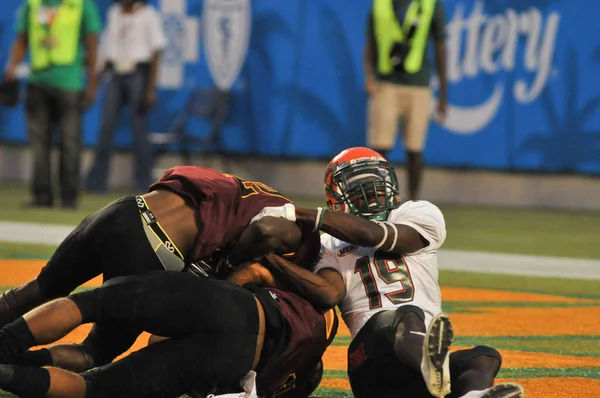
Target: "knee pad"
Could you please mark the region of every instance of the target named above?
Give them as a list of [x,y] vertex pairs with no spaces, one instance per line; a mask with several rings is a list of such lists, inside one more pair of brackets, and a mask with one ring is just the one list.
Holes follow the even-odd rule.
[[112,362],[114,358],[109,356],[104,355],[101,349],[96,342],[95,335],[94,337],[91,333],[83,342],[78,345],[81,346],[81,352],[85,354],[86,360],[93,364],[92,368],[102,366]]
[[411,305],[406,305],[398,308],[395,312],[396,312],[394,320],[393,329],[396,330],[399,324],[403,323],[408,330],[424,332],[426,331],[425,319],[425,315],[423,311],[418,307]]
[[82,320],[82,324],[91,322],[96,320],[97,289],[93,289],[82,292],[73,294],[67,297],[69,299],[75,303],[79,310],[81,314]]
[[472,349],[473,351],[474,357],[479,356],[486,356],[498,359],[501,363],[502,359],[501,354],[494,348],[493,347],[485,346],[477,346]]
[[20,286],[8,290],[0,295],[0,327],[13,321],[23,314],[48,300],[43,293],[42,293],[37,279],[34,279]]
[[75,372],[80,373],[96,366],[94,358],[88,347],[83,344],[63,344],[55,346],[49,348],[53,362],[53,366],[69,370]]
[[498,361],[497,365],[495,362],[493,366],[497,366],[496,373],[500,370],[502,363],[502,357],[500,353],[495,349],[491,347],[487,346],[475,346],[472,350],[469,360],[479,362],[484,361],[487,357],[486,365],[490,358],[496,359]]

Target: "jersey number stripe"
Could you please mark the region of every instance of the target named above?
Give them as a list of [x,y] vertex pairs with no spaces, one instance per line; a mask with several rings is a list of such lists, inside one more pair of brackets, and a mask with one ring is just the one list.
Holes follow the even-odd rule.
[[261,193],[271,196],[276,196],[287,200],[287,198],[275,189],[261,182],[253,181],[248,181],[241,178],[235,175],[224,173],[222,174],[228,177],[233,178],[239,182],[241,189],[241,198],[247,198],[247,197]]
[[397,255],[381,252],[376,252],[373,259],[374,267],[378,277],[375,276],[370,257],[366,256],[360,258],[356,261],[354,273],[360,273],[364,288],[369,301],[370,310],[382,307],[382,295],[379,291],[378,285],[378,281],[387,285],[397,284],[401,288],[389,293],[385,293],[386,298],[390,300],[392,304],[396,305],[412,301],[414,297],[414,288],[408,267],[403,257],[398,257]]

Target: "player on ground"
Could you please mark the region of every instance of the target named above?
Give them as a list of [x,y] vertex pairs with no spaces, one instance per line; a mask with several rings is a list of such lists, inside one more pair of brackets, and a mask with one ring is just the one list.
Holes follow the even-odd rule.
[[451,321],[441,310],[441,296],[438,282],[437,251],[446,238],[445,222],[441,210],[427,201],[407,202],[400,207],[397,179],[393,168],[381,155],[367,148],[352,148],[342,152],[333,159],[326,170],[325,185],[328,206],[333,212],[320,208],[316,211],[296,208],[294,216],[288,218],[288,209],[279,215],[277,209],[264,208],[263,213],[299,221],[325,232],[322,236],[323,254],[314,274],[302,269],[275,255],[268,256],[269,267],[295,284],[297,289],[314,303],[329,307],[339,305],[345,322],[350,329],[353,339],[348,351],[348,376],[355,397],[437,396],[448,396],[452,385],[452,397],[523,397],[523,387],[513,383],[506,383],[491,387],[502,362],[500,355],[494,348],[481,346],[448,354],[453,338]]
[[[118,276],[134,275],[157,270],[180,271],[187,267],[195,272],[207,274],[213,271],[205,267],[204,260],[218,252],[226,251],[252,219],[266,206],[288,205],[291,201],[275,190],[259,182],[252,182],[208,168],[189,166],[179,166],[168,170],[149,190],[146,194],[121,198],[86,218],[61,244],[37,277],[23,285],[7,291],[0,298],[0,327],[40,304],[52,299],[66,296],[83,283],[101,274],[105,281]],[[84,342],[79,345],[57,345],[48,350],[35,351],[28,354],[26,363],[37,366],[52,365],[70,370],[81,371],[110,362],[132,345],[140,331],[96,324]],[[312,264],[318,255],[319,246],[318,233],[302,230],[297,224],[292,233],[272,239],[265,239],[263,245],[257,245],[230,258],[234,265],[269,252],[288,253],[298,250],[294,261],[301,265]]]
[[[318,361],[335,334],[335,317],[327,318],[324,313],[294,293],[272,288],[243,288],[232,283],[211,278],[199,278],[188,273],[161,272],[155,271],[136,276],[115,278],[101,287],[54,300],[31,311],[0,330],[0,363],[9,365],[0,365],[0,388],[26,398],[30,397],[97,398],[175,397],[194,389],[205,392],[215,381],[226,385],[236,383],[252,369],[259,374],[259,395],[268,396],[286,380],[290,368],[300,370],[310,367]],[[115,362],[79,374],[52,367],[19,366],[23,352],[33,345],[55,342],[82,323],[107,323],[168,337]],[[269,284],[269,271],[261,284]]]

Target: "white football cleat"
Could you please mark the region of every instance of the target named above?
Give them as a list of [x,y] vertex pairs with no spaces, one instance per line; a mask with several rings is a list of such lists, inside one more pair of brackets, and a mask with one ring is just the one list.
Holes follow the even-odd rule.
[[524,388],[520,385],[516,383],[512,383],[502,383],[487,389],[479,391],[472,391],[460,397],[461,398],[525,398],[525,393]]
[[450,385],[449,352],[454,337],[452,324],[448,316],[443,313],[438,313],[431,321],[424,339],[423,352],[423,356],[421,364],[421,370],[428,389],[432,396],[442,398],[449,394],[451,390]]
[[481,398],[525,398],[525,393],[524,388],[520,385],[516,383],[501,383],[485,391]]

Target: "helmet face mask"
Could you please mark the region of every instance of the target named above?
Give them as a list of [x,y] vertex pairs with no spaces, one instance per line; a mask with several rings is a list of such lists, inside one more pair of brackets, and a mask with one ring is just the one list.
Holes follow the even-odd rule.
[[380,155],[368,149],[378,157],[361,157],[357,159],[350,159],[340,163],[333,160],[327,170],[325,188],[329,206],[331,210],[348,212],[372,220],[385,221],[389,217],[389,212],[399,206],[399,196],[397,179],[392,166]]

